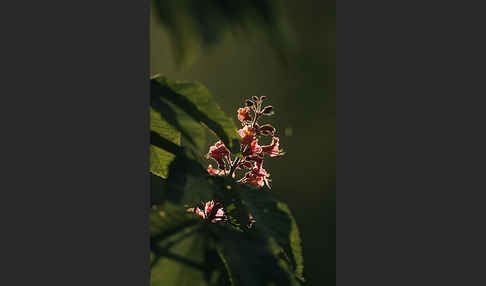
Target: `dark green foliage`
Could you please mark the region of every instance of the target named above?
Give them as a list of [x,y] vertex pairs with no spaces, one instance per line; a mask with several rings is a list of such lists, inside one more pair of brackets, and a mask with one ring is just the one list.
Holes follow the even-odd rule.
[[[236,128],[231,118],[226,117],[217,104],[213,103],[208,90],[198,83],[176,83],[162,79],[152,81],[152,97],[151,148],[157,148],[151,155],[151,185],[152,207],[150,215],[151,249],[151,285],[252,285],[299,285],[303,283],[303,262],[300,237],[296,224],[287,206],[274,198],[269,190],[257,189],[235,182],[233,178],[208,175],[198,157],[202,152],[197,144],[199,131],[193,131],[208,127],[230,146],[238,147]],[[221,202],[225,207],[229,222],[210,223],[185,210],[210,200]],[[249,212],[257,219],[252,228],[248,228]],[[181,136],[188,139],[186,144],[180,141]]]
[[153,7],[158,20],[171,36],[176,59],[180,63],[197,53],[199,46],[208,47],[221,41],[226,34],[246,34],[259,31],[265,35],[271,45],[283,56],[284,54],[283,48],[289,44],[286,35],[287,30],[283,28],[284,24],[280,10],[279,1],[271,0],[208,0],[204,1],[196,0],[152,0]]

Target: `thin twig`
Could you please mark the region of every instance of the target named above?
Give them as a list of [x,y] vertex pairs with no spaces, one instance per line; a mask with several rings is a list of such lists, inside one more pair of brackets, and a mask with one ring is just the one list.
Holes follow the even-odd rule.
[[239,157],[235,158],[235,159],[231,167],[229,175],[231,178],[238,165],[240,161],[240,158]]

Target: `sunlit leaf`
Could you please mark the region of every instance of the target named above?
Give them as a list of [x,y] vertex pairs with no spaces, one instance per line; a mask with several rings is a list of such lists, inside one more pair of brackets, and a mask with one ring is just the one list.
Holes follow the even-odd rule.
[[206,143],[205,133],[200,123],[196,121],[189,115],[180,108],[167,100],[164,95],[167,93],[173,93],[170,89],[156,85],[152,85],[151,92],[151,109],[157,112],[176,130],[181,133],[182,139],[184,139],[186,144],[180,142],[184,145],[188,145],[195,148],[196,151],[201,154],[205,151]]
[[[162,138],[177,145],[180,145],[181,141],[180,133],[165,120],[163,119],[162,115],[151,108],[150,111],[150,130]],[[154,174],[163,178],[167,178],[168,172],[168,167],[170,163],[175,157],[175,155],[159,146],[151,144],[150,147],[150,172]]]
[[206,127],[213,132],[234,152],[239,152],[239,138],[236,132],[237,129],[232,119],[224,114],[220,107],[214,102],[211,94],[202,84],[195,82],[171,82],[164,78],[151,79],[151,96],[159,97],[166,100],[182,110],[196,122],[200,124],[201,128]]

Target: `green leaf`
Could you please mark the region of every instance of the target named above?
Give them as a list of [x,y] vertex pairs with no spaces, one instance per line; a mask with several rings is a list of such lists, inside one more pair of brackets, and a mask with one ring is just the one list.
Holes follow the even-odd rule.
[[[151,99],[151,107],[164,117],[165,120],[177,130],[181,133],[181,134],[188,142],[192,144],[196,144],[190,133],[187,129],[187,122],[181,123],[180,113],[180,111],[176,110],[168,103],[160,97],[152,96]],[[191,122],[189,123],[195,124],[195,122]]]
[[150,185],[151,193],[151,205],[157,205],[161,204],[165,201],[167,197],[168,187],[167,180],[163,179],[158,176],[151,173],[150,172],[151,186]]
[[199,219],[193,215],[186,212],[186,208],[176,204],[169,202],[165,202],[164,204],[152,207],[149,218],[150,222],[150,235],[152,240],[160,240],[175,234],[179,232],[184,230],[185,228],[193,226],[199,224]]
[[287,205],[281,202],[278,203],[278,208],[288,214],[291,220],[290,241],[290,247],[292,252],[295,274],[301,281],[305,281],[304,274],[303,276],[304,263],[302,246],[302,242],[300,237],[300,233],[295,219],[292,215]]
[[[298,285],[305,281],[303,275],[303,259],[300,235],[295,221],[286,205],[274,198],[273,194],[270,192],[252,188],[245,185],[236,183],[228,177],[211,177],[216,186],[215,196],[227,206],[227,214],[240,222],[239,226],[233,228],[230,233],[226,232],[217,234],[221,245],[219,252],[234,285],[268,285],[273,282],[277,285]],[[247,228],[249,212],[257,220],[251,229]],[[276,273],[279,275],[273,276],[267,273]],[[242,234],[240,227],[244,229]]]
[[232,119],[226,116],[219,106],[214,102],[211,94],[203,85],[197,82],[171,82],[164,78],[151,79],[151,97],[159,97],[163,99],[184,111],[189,116],[201,125],[201,128],[206,127],[213,132],[234,152],[239,152],[239,139],[236,127]]
[[169,167],[168,190],[168,199],[174,202],[193,205],[205,201],[212,200],[214,197],[214,187],[212,186],[207,173],[197,162],[183,155],[180,155],[173,161]]
[[190,116],[181,109],[165,99],[161,97],[153,96],[152,101],[152,108],[156,109],[161,114],[166,114],[167,122],[172,125],[175,129],[181,133],[182,137],[185,141],[182,142],[182,145],[192,146],[200,154],[205,152],[206,144],[206,136],[204,128],[196,121]]
[[175,157],[175,155],[167,150],[163,149],[162,143],[168,142],[170,143],[174,143],[174,145],[180,145],[181,141],[181,137],[180,133],[165,120],[162,117],[162,115],[151,108],[150,111],[150,126],[151,134],[158,135],[153,137],[157,139],[158,145],[153,145],[151,137],[150,154],[150,171],[154,174],[163,178],[167,178],[168,172],[168,167],[170,163]]
[[205,280],[203,267],[204,263],[204,242],[200,236],[192,236],[178,243],[177,245],[173,246],[170,252],[157,259],[151,270],[150,286],[175,285],[187,286],[202,285],[208,285]]
[[208,235],[208,225],[194,214],[185,212],[186,208],[166,201],[163,205],[152,207],[150,214],[151,252],[151,286],[161,285],[227,285],[227,275],[225,274],[224,267],[215,250]]
[[176,155],[181,153],[185,150],[184,149],[159,135],[158,133],[151,131],[150,132],[150,139],[151,145],[153,145],[171,153],[171,154]]
[[287,205],[275,199],[271,193],[267,191],[257,190],[242,190],[240,193],[241,198],[246,205],[248,209],[256,219],[255,228],[258,231],[263,233],[267,238],[272,239],[281,247],[284,252],[286,258],[288,258],[292,269],[295,275],[299,280],[304,281],[303,272],[303,255],[299,231],[296,223]]
[[296,285],[300,285],[288,268],[286,264],[278,255],[279,248],[269,239],[257,232],[239,232],[232,230],[220,228],[218,243],[219,245],[218,251],[226,268],[230,278],[231,284],[236,286],[245,285],[277,285],[281,286]]
[[197,235],[200,224],[197,218],[185,212],[184,208],[167,203],[162,206],[152,208],[150,215],[151,247],[151,285],[195,285],[203,285],[204,277],[203,267],[204,259],[203,254],[204,246],[202,237]]

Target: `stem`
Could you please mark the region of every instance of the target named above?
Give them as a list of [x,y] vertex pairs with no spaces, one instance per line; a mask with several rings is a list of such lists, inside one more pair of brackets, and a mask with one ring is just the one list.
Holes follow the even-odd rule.
[[233,174],[236,169],[237,166],[240,161],[240,158],[238,157],[236,158],[235,159],[231,167],[229,175],[231,178]]
[[257,120],[260,115],[260,113],[258,112],[256,113],[255,114],[254,119],[251,125],[251,128],[254,128],[254,126]]
[[225,175],[228,171],[227,167],[228,165],[231,166],[231,159],[228,155],[228,157],[225,156],[224,159],[224,169]]
[[[262,101],[258,100],[258,102],[256,102],[256,107],[254,108],[252,108],[254,112],[254,116],[253,120],[251,124],[251,128],[254,128],[256,122],[261,115],[261,107]],[[232,176],[238,165],[241,159],[237,157],[233,162],[231,165],[229,176],[232,177]],[[246,145],[242,153],[245,153],[246,149],[250,146],[248,145]]]
[[259,100],[260,101],[256,102],[256,108],[254,110],[254,118],[252,122],[251,127],[253,128],[257,120],[260,115],[261,109],[261,103],[263,103]]

